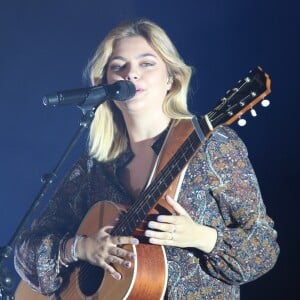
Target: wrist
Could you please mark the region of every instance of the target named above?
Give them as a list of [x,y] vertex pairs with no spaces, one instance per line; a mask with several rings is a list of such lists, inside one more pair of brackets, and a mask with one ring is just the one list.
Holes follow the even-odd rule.
[[196,244],[195,247],[200,250],[206,253],[210,253],[212,251],[216,244],[218,235],[216,229],[208,226],[198,224],[198,237],[200,237],[195,240]]
[[65,237],[60,241],[59,245],[59,249],[58,256],[60,265],[66,266],[67,268],[72,261],[72,258],[70,254],[71,245],[73,242],[74,238],[69,239]]
[[79,252],[81,253],[83,251],[78,251],[83,248],[79,246],[86,236],[80,235],[76,235],[75,237],[67,239],[65,238],[60,241],[59,250],[59,260],[60,264],[66,267],[71,263],[75,262],[82,258]]
[[84,257],[83,252],[84,254],[84,245],[85,239],[88,237],[85,235],[76,235],[72,244],[71,249],[71,254],[73,261],[78,261],[79,259],[83,259]]

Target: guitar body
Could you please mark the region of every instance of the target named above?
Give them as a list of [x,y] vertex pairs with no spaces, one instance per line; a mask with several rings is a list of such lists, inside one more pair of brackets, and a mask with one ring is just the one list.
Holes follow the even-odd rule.
[[15,294],[14,296],[16,300],[26,300],[24,299],[33,300],[46,300],[51,299],[51,298],[44,296],[36,292],[32,289],[29,286],[25,281],[21,280],[15,292]]
[[[133,261],[130,269],[120,266],[115,266],[122,275],[122,280],[116,280],[109,274],[99,267],[92,266],[87,263],[76,263],[75,267],[70,276],[66,286],[64,285],[59,293],[59,299],[66,300],[79,300],[88,299],[92,300],[131,299],[162,299],[165,293],[167,282],[167,267],[164,247],[155,245],[145,244],[140,244],[136,246],[125,246],[136,254],[137,259]],[[90,235],[94,233],[104,226],[114,225],[118,217],[125,209],[111,202],[105,201],[97,203],[93,206],[85,217],[78,230],[78,234],[86,235]],[[33,291],[24,281],[21,281],[15,294],[15,300],[22,300],[27,299],[34,300],[40,300],[51,299]]]

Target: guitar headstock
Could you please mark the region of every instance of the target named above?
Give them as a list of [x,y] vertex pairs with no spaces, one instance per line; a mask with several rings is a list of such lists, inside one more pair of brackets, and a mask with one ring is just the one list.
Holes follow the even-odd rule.
[[[244,79],[239,81],[236,87],[228,91],[224,97],[220,101],[214,109],[205,116],[205,118],[211,129],[212,129],[219,125],[224,124],[230,125],[231,124],[242,117],[247,111],[252,110],[253,114],[255,114],[253,107],[257,104],[261,102],[264,104],[263,100],[271,91],[270,87],[271,81],[269,77],[260,67],[256,67],[256,68],[250,71],[248,75]],[[242,126],[244,124],[239,124]]]

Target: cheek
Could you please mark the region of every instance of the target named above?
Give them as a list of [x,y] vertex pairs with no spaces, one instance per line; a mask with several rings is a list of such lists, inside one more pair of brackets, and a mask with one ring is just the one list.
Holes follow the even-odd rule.
[[113,74],[109,72],[107,72],[106,79],[107,77],[107,82],[108,84],[112,84],[117,81],[122,80],[121,76],[119,76],[115,74]]
[[167,79],[165,77],[161,77],[160,80],[155,83],[155,85],[157,88],[157,93],[161,95],[161,96],[165,96],[170,88],[170,86],[167,82]]
[[146,73],[143,78],[150,84],[153,86],[159,87],[161,90],[164,86],[166,89],[167,85],[167,80],[168,82],[167,76],[166,76],[160,72],[156,72],[150,73],[150,71],[147,75]]

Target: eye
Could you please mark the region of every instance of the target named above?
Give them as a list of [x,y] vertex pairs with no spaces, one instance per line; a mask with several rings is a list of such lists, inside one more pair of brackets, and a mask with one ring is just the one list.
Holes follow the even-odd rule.
[[109,66],[110,70],[114,71],[118,71],[124,68],[125,67],[124,63],[123,65],[119,64],[113,64]]
[[150,67],[155,65],[155,63],[153,62],[143,62],[142,61],[141,66],[146,67]]

